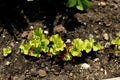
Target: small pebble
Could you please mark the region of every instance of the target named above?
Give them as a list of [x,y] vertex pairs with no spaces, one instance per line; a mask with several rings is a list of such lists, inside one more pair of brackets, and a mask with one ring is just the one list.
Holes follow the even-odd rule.
[[5,38],[5,35],[1,36],[4,38]]
[[46,30],[44,30],[44,34],[48,34],[50,33]]
[[93,38],[95,36],[93,34],[89,34],[89,38]]
[[45,70],[40,69],[38,72],[39,76],[41,77],[45,77],[47,74]]
[[103,37],[105,40],[109,40],[109,37],[107,33],[105,33],[104,32]]
[[68,39],[67,38],[66,43],[71,43],[71,41],[72,40]]
[[18,44],[18,42],[15,43]]
[[104,74],[107,75],[107,71],[105,70],[104,69]]
[[99,58],[95,58],[94,61],[95,62],[99,61],[100,59]]
[[105,44],[105,48],[110,48],[111,43],[110,42],[106,42]]
[[104,71],[103,67],[102,69],[101,67],[100,71]]
[[87,69],[90,68],[90,65],[86,63],[82,63],[84,64],[81,64],[81,66],[83,69]]
[[43,28],[46,29],[47,27],[48,26],[44,25]]
[[10,46],[14,47],[14,43],[12,42],[11,41]]
[[118,50],[120,50],[120,46],[118,46]]
[[5,64],[5,65],[9,65],[11,62],[10,61],[6,61]]
[[117,32],[116,35],[118,37],[120,37],[120,32]]
[[30,26],[30,29],[33,29],[34,27],[35,26]]
[[101,1],[101,2],[98,3],[99,6],[106,6],[106,3]]
[[73,73],[68,74],[72,77],[73,75]]

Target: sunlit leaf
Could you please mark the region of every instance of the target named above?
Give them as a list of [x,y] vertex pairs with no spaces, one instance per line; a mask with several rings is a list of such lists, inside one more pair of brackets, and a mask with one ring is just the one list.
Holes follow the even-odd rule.
[[6,48],[3,48],[3,54],[5,57],[9,55],[12,51],[10,47]]
[[120,45],[120,38],[118,37],[117,37],[110,42],[115,45],[116,43],[116,45]]
[[78,0],[68,0],[68,2],[66,4],[67,7],[74,7],[76,5],[77,1]]
[[21,52],[25,54],[26,55],[28,55],[29,51],[31,47],[29,44],[21,44],[20,46]]
[[103,49],[104,47],[99,43],[98,43],[94,46],[93,47],[93,51],[97,51]]
[[51,49],[50,47],[50,51],[53,55],[57,55],[59,51],[63,51],[65,46],[66,46],[62,39],[61,38],[58,34],[54,34],[56,35],[52,35],[50,38],[50,41],[53,42]]

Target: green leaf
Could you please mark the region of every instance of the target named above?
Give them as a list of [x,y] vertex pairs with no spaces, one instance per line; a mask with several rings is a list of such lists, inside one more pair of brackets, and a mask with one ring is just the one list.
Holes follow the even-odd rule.
[[87,0],[77,0],[78,3],[77,3],[76,7],[77,9],[82,11],[87,9],[90,5],[90,2]]
[[82,57],[80,56],[82,56],[82,52],[80,52],[84,50],[84,43],[81,39],[77,38],[78,39],[74,39],[72,42],[72,46],[70,48],[70,52],[72,56]]
[[45,39],[44,38],[41,42],[41,45],[40,46],[42,51],[46,53],[46,51],[47,53],[49,49],[48,44],[49,46],[49,40]]
[[40,40],[32,39],[34,40],[30,40],[28,44],[29,44],[29,46],[35,45],[33,46],[35,47],[39,47],[41,43],[40,44]]
[[39,47],[35,48],[32,52],[31,50],[31,54],[30,52],[29,55],[35,57],[39,58],[41,55],[40,53],[41,51]]
[[81,57],[82,56],[82,52],[80,50],[73,48],[70,50],[72,56]]
[[81,52],[84,48],[83,49],[84,43],[81,39],[77,38],[73,40],[72,44],[75,48],[80,50]]
[[118,37],[117,37],[111,41],[111,44],[118,45],[120,45],[120,38]]
[[92,49],[94,45],[94,41],[95,42],[93,38],[90,38],[88,41],[87,38],[84,42],[84,50],[87,52],[85,53],[89,53]]
[[68,0],[68,2],[66,4],[67,7],[74,7],[76,5],[77,1],[78,0]]
[[46,37],[44,35],[43,33],[43,30],[40,28],[36,29],[33,31],[33,39],[39,39],[41,40]]
[[81,0],[78,0],[78,4],[76,6],[77,9],[83,11],[84,9],[83,5]]
[[94,46],[93,47],[93,51],[97,51],[103,49],[104,47],[99,43],[98,43]]
[[31,47],[31,45],[29,44],[21,44],[19,48],[22,50],[20,51],[26,55],[28,55],[29,51]]
[[89,0],[81,0],[83,5],[85,11],[90,5],[90,4]]
[[3,48],[3,54],[5,57],[9,55],[12,51],[10,47],[8,48]]
[[59,53],[59,51],[63,51],[65,46],[66,46],[62,39],[61,38],[57,33],[56,35],[52,35],[50,38],[50,41],[53,42],[51,49],[50,47],[50,52],[54,55],[60,54]]
[[71,54],[67,53],[66,53],[63,59],[64,61],[68,61],[72,59],[72,58]]

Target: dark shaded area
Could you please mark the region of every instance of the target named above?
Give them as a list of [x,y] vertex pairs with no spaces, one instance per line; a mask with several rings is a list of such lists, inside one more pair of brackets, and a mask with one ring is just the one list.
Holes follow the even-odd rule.
[[[55,25],[54,24],[57,15],[61,15],[67,17],[67,18],[63,20],[62,17],[58,20],[57,24],[61,24],[62,22],[65,24],[63,24],[67,30],[74,30],[75,27],[79,27],[81,25],[73,15],[75,14],[77,10],[73,9],[68,9],[65,5],[65,4],[67,0],[36,0],[28,2],[25,0],[15,0],[17,1],[9,0],[1,0],[0,3],[0,11],[1,9],[0,18],[0,24],[4,25],[5,27],[3,28],[6,28],[11,35],[14,35],[14,31],[13,30],[21,31],[26,28],[27,28],[28,24],[25,18],[24,18],[26,15],[30,22],[33,22],[37,20],[41,20],[45,22],[43,23],[49,28],[50,36],[53,32],[53,29]],[[20,12],[23,11],[23,13]]]
[[26,1],[27,0],[14,0],[16,1],[12,0],[0,0],[0,12],[1,10],[0,15],[0,23],[3,27],[4,25],[5,30],[6,28],[10,34],[15,37],[16,33],[15,35],[15,31],[21,31],[21,30],[26,28],[28,25],[25,19],[24,20],[24,16],[25,15],[21,14],[21,11]]

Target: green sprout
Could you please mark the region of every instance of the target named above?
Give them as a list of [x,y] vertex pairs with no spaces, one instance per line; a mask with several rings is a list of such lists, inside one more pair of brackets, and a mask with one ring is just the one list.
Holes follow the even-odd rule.
[[118,37],[117,37],[110,42],[114,45],[120,45],[120,38]]
[[82,57],[80,56],[82,56],[82,52],[80,52],[84,50],[84,43],[81,39],[77,38],[78,39],[74,39],[72,42],[72,45],[70,49],[70,52],[72,56]]
[[50,41],[53,43],[50,48],[50,53],[52,53],[54,55],[58,55],[60,51],[63,51],[66,46],[62,39],[61,38],[58,34],[54,34],[56,35],[52,35],[50,38]]
[[84,42],[84,50],[87,52],[85,53],[89,53],[92,49],[94,45],[95,40],[92,38],[88,39],[87,38]]
[[28,55],[36,57],[40,57],[42,55],[40,53],[44,52],[45,53],[49,51],[49,46],[48,48],[49,42],[48,38],[47,40],[46,38],[44,34],[43,35],[43,30],[40,28],[36,29],[33,31],[33,37],[29,42],[25,44],[21,44],[20,46],[21,52],[25,54],[26,55]]
[[10,47],[9,47],[7,48],[3,48],[3,54],[6,58],[12,51]]
[[[29,43],[23,43],[20,45],[21,53],[23,53],[23,54],[39,58],[41,55],[41,53],[46,53],[50,56],[53,57],[51,56],[56,56],[56,58],[59,58],[63,60],[63,61],[67,61],[72,59],[72,57],[80,57],[82,56],[82,52],[85,51],[87,53],[88,53],[93,50],[93,51],[97,51],[104,48],[100,43],[95,44],[97,45],[93,44],[95,43],[95,40],[93,38],[85,39],[84,41],[78,38],[74,39],[71,43],[71,41],[68,41],[68,43],[64,43],[64,42],[61,37],[57,34],[53,35],[49,38],[46,38],[45,34],[44,34],[42,29],[40,28],[33,30],[33,37],[31,38],[32,39],[27,42]],[[113,42],[115,42],[114,40]]]
[[93,47],[93,51],[97,51],[100,50],[105,48],[99,43],[98,43],[94,46]]
[[82,11],[87,9],[90,5],[90,4],[89,0],[68,0],[68,3],[67,1],[66,6],[71,8],[72,7],[76,7],[77,9]]

